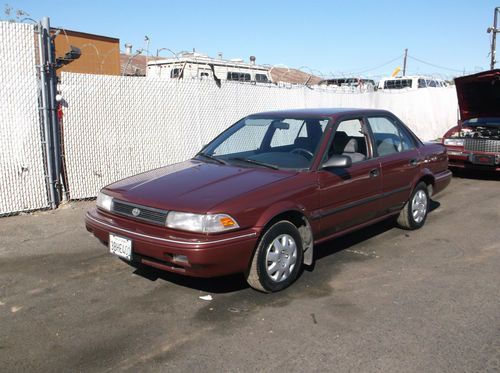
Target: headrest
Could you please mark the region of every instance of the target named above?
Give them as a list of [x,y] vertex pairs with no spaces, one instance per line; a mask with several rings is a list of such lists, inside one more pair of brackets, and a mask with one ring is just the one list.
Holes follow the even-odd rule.
[[397,149],[393,142],[389,139],[384,139],[377,147],[377,151],[380,156],[391,154],[397,152]]
[[353,138],[349,140],[344,149],[344,152],[347,153],[356,153],[358,150],[358,145],[357,140]]
[[347,133],[346,133],[343,131],[337,131],[335,134],[334,140],[339,140],[343,141],[347,139],[348,137]]

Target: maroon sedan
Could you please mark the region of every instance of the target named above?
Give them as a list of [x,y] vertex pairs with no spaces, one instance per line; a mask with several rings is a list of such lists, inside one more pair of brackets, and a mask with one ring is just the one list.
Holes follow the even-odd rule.
[[266,292],[278,291],[293,283],[303,264],[312,265],[314,245],[395,215],[400,226],[407,229],[418,229],[424,224],[429,208],[429,196],[442,190],[449,184],[451,176],[445,147],[440,144],[424,144],[397,118],[388,111],[356,109],[318,109],[260,113],[243,118],[204,147],[193,159],[140,174],[112,184],[102,189],[97,199],[97,207],[86,214],[86,228],[109,247],[110,252],[126,260],[189,276],[209,277],[241,272],[253,288]]
[[458,125],[450,129],[443,137],[443,143],[448,149],[450,167],[485,170],[490,171],[500,171],[500,70],[496,69],[454,79],[455,80],[460,112],[460,121]]

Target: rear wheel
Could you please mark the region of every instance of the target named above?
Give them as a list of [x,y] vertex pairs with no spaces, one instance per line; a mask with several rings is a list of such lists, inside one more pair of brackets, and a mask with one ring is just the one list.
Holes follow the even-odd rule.
[[429,196],[426,182],[419,182],[413,191],[411,196],[401,211],[397,221],[399,226],[404,229],[413,230],[421,228],[424,224],[428,213],[429,205]]
[[269,293],[279,291],[289,286],[296,278],[300,270],[303,259],[303,250],[301,237],[296,226],[288,221],[280,221],[271,226],[263,235],[255,251],[254,256],[247,275],[247,281],[251,287],[257,290]]

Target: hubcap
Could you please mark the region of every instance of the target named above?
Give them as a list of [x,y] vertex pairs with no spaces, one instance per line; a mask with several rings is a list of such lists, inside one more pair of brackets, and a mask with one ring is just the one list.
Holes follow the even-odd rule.
[[426,193],[422,190],[418,190],[415,194],[412,200],[412,209],[411,207],[413,219],[417,223],[421,223],[424,219],[426,215],[427,211],[427,207],[428,201]]
[[267,248],[266,253],[266,271],[270,278],[276,282],[280,282],[286,280],[290,275],[295,267],[297,259],[297,246],[295,241],[289,234],[282,234],[275,238]]

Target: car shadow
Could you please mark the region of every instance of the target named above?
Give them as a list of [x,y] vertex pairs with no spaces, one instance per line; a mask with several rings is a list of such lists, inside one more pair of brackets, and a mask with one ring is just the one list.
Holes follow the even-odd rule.
[[395,218],[392,217],[375,224],[339,237],[325,242],[314,247],[315,261],[342,251],[381,234],[395,228],[396,224]]
[[[249,287],[243,274],[236,274],[227,276],[211,278],[199,278],[186,276],[161,270],[141,264],[126,262],[135,268],[134,274],[151,281],[157,281],[158,279],[176,284],[180,286],[187,287],[209,293],[218,294],[230,293],[249,288]],[[312,266],[304,266],[302,270],[312,272],[316,262],[357,245],[362,242],[384,233],[397,227],[396,222],[396,217],[391,217],[367,227],[327,241],[314,247],[314,260]],[[430,212],[440,207],[440,203],[431,199],[430,202]]]
[[227,276],[210,278],[201,278],[186,276],[164,271],[151,267],[139,264],[134,264],[135,269],[134,274],[151,281],[157,281],[158,279],[176,284],[185,287],[187,287],[206,292],[215,294],[235,292],[249,287],[242,273]]
[[440,202],[430,199],[429,208],[429,213],[435,210],[441,206]]
[[480,180],[489,181],[500,181],[500,172],[492,171],[481,170],[477,170],[469,169],[471,170],[461,169],[452,169],[453,177],[464,179]]

